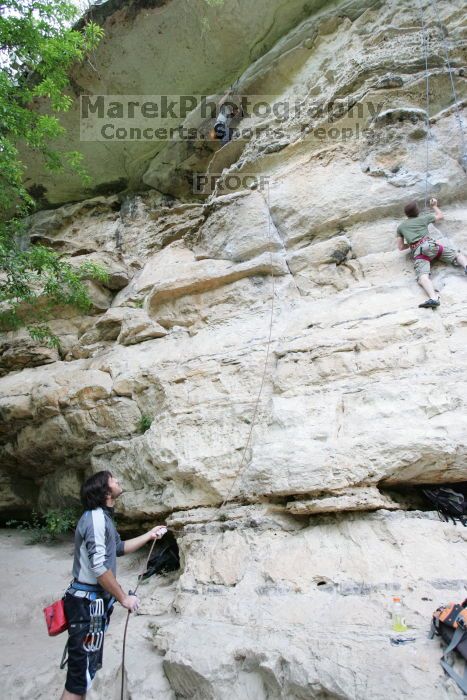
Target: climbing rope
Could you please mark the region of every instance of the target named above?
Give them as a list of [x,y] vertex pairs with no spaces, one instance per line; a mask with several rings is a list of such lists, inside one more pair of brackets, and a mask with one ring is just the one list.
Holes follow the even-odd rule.
[[[257,419],[258,411],[264,388],[272,339],[273,322],[275,306],[275,282],[273,266],[272,249],[270,252],[272,289],[268,337],[266,345],[266,352],[260,386],[256,399],[248,435],[242,453],[240,463],[230,487],[219,508],[221,511],[230,500],[238,481],[243,474],[246,467],[246,457]],[[426,163],[425,176],[425,209],[427,208],[428,198],[428,183],[430,159],[430,153],[429,149],[431,137],[430,115],[429,74],[428,62],[429,46],[429,34],[425,24],[421,0],[417,0],[422,31],[425,72],[426,149],[425,154]],[[460,113],[458,97],[454,82],[447,43],[439,18],[437,0],[431,0],[434,11],[439,25],[451,86],[451,91],[461,139],[462,155],[462,163],[465,170],[467,167],[467,152],[462,117]],[[128,611],[124,630],[122,656],[121,700],[124,700],[125,666],[126,639],[128,626],[131,612]],[[271,244],[270,188],[267,183],[268,239]],[[133,593],[135,596],[143,574],[146,570],[154,547],[157,540],[154,540],[150,549],[143,572],[138,578],[138,583]]]
[[[228,502],[240,476],[242,475],[246,465],[245,463],[247,451],[249,447],[256,421],[258,410],[264,387],[270,351],[272,336],[275,297],[275,283],[273,265],[272,248],[270,254],[271,278],[272,282],[271,299],[271,305],[268,338],[266,346],[266,353],[262,375],[259,391],[256,400],[249,431],[242,454],[241,460],[234,479],[219,509],[222,510]],[[270,192],[268,181],[267,186],[267,200],[266,200],[268,216],[268,242],[272,243],[271,234]]]
[[[123,641],[122,646],[121,683],[121,694],[120,696],[121,700],[124,700],[125,665],[126,645],[127,630],[131,613],[128,609],[124,630]],[[151,557],[153,549],[155,545],[158,540],[154,538],[146,560],[145,566],[138,578],[137,584],[134,591],[130,592],[131,595],[136,595],[138,589],[143,575],[148,568],[149,561]]]
[[426,123],[426,135],[425,139],[426,149],[425,186],[424,203],[425,210],[427,209],[428,199],[428,188],[429,166],[429,145],[431,137],[430,120],[429,78],[428,61],[428,42],[429,40],[427,27],[424,22],[423,10],[421,4],[421,0],[417,0],[419,11],[422,30],[425,71],[425,101]]
[[467,171],[467,152],[463,122],[459,107],[459,101],[456,89],[449,55],[449,51],[447,43],[447,39],[441,23],[437,0],[431,0],[434,13],[439,27],[441,40],[442,41],[451,87],[451,93],[454,105],[455,113],[460,135],[461,147],[462,151],[461,158],[461,163],[465,171]]
[[[257,417],[259,407],[264,388],[270,352],[272,337],[275,295],[275,282],[273,266],[272,248],[270,251],[270,271],[272,283],[271,298],[271,304],[268,337],[266,347],[266,353],[260,386],[255,403],[253,414],[248,435],[242,453],[241,460],[234,479],[220,507],[221,511],[229,501],[235,487],[246,466],[246,456],[251,440]],[[125,667],[126,645],[127,630],[131,613],[128,610],[124,631],[122,649],[122,665],[121,690],[120,699],[124,700],[125,678]],[[268,242],[272,243],[271,232],[270,193],[268,182],[267,189],[268,235]],[[146,560],[145,566],[141,574],[138,578],[138,582],[136,587],[132,594],[136,595],[140,583],[142,579],[142,574],[147,570],[149,561],[154,547],[157,540],[154,540]],[[217,545],[217,540],[212,550],[214,551]]]
[[[467,152],[463,121],[459,106],[459,101],[455,85],[449,54],[446,36],[444,32],[440,19],[437,0],[431,0],[431,4],[438,24],[441,42],[443,46],[446,64],[449,76],[451,88],[451,94],[460,135],[461,151],[460,163],[467,174]],[[431,139],[430,118],[429,80],[428,59],[428,48],[429,44],[428,31],[424,19],[423,9],[421,4],[421,0],[417,0],[423,36],[423,45],[425,68],[425,83],[426,87],[425,91],[426,115],[426,163],[425,186],[425,200],[424,205],[427,210],[428,196],[429,156],[429,144]]]

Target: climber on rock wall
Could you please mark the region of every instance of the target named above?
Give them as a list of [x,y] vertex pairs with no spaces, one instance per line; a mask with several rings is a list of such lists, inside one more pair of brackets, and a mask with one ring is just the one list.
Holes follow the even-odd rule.
[[403,208],[407,218],[397,227],[397,241],[399,250],[411,249],[417,280],[429,297],[426,301],[420,304],[419,308],[437,308],[441,303],[430,278],[431,262],[439,260],[463,267],[467,275],[467,257],[453,247],[451,242],[443,239],[435,240],[429,233],[428,225],[438,222],[444,218],[443,214],[439,208],[437,200],[433,198],[429,201],[434,213],[421,214],[416,200],[410,202]]
[[223,145],[229,142],[232,138],[234,130],[231,126],[231,122],[243,116],[243,111],[236,103],[235,98],[232,97],[230,93],[226,93],[226,94],[219,103],[219,109],[214,128],[214,134],[216,139],[221,140]]

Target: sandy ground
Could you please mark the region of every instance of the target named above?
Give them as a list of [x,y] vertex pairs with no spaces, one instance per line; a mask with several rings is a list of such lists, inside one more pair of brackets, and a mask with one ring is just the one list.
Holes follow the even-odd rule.
[[[72,541],[51,546],[26,544],[26,534],[0,528],[0,585],[2,593],[0,600],[0,700],[20,700],[28,698],[53,700],[60,698],[65,679],[65,671],[58,669],[66,639],[66,633],[53,638],[48,636],[42,610],[47,605],[60,598],[70,581],[73,549]],[[159,608],[162,616],[171,605],[172,583],[160,577],[153,577],[139,588],[142,602],[141,613],[131,618],[128,631],[126,649],[128,681],[128,690],[125,694],[125,699],[138,700],[156,698],[163,700],[171,700],[175,697],[166,680],[162,668],[162,658],[155,650],[151,642],[149,628],[157,616],[145,613],[145,603],[151,605],[151,610]],[[120,671],[123,631],[127,612],[117,604],[105,641],[104,665],[87,696],[88,700],[120,700]],[[148,553],[118,558],[118,578],[125,589],[134,588]]]

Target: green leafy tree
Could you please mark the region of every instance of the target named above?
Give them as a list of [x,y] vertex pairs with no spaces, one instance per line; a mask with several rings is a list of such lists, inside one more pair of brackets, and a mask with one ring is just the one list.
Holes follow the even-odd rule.
[[65,133],[56,114],[69,110],[73,99],[65,93],[70,84],[69,75],[73,64],[87,60],[103,36],[103,29],[90,21],[81,30],[73,29],[72,24],[79,11],[69,0],[0,0],[0,331],[27,325],[33,337],[57,343],[45,323],[57,305],[70,304],[84,311],[91,305],[83,280],[92,276],[104,281],[105,272],[97,266],[88,265],[77,268],[64,261],[56,252],[42,245],[35,245],[24,250],[20,244],[25,231],[24,217],[35,209],[35,201],[23,184],[24,168],[19,152],[19,147],[39,153],[49,171],[74,170],[89,184],[90,180],[83,166],[81,153],[74,151],[58,152],[51,144]]

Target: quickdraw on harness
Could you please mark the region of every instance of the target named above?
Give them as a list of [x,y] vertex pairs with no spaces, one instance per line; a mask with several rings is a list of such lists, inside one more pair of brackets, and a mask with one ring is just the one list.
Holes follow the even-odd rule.
[[105,611],[104,601],[102,598],[98,598],[90,604],[90,614],[89,631],[83,643],[84,650],[89,653],[101,650],[107,622],[107,615]]
[[442,668],[456,683],[463,693],[467,695],[467,663],[465,668],[464,675],[460,676],[454,669],[450,654],[455,651],[459,653],[467,661],[467,599],[461,604],[457,604],[451,603],[445,606],[440,606],[433,614],[430,637],[433,638],[435,634],[441,636],[448,644],[440,661]]

